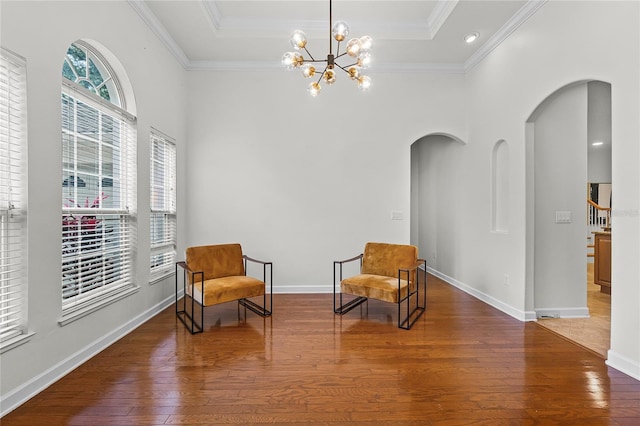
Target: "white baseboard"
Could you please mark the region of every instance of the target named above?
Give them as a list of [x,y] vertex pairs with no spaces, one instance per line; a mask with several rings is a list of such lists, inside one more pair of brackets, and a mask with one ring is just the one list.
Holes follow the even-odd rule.
[[605,362],[607,365],[635,379],[640,381],[640,364],[636,363],[632,360],[621,355],[612,350],[608,350],[607,355],[607,359]]
[[171,296],[132,319],[118,328],[105,335],[51,368],[3,396],[0,401],[1,412],[0,417],[4,416],[31,398],[36,395],[85,362],[153,317],[171,305],[175,302],[175,294]]
[[[589,317],[588,308],[569,308],[547,309],[539,309],[534,312],[529,311],[525,312],[518,311],[507,305],[454,279],[431,268],[427,268],[428,272],[433,275],[496,308],[518,319],[525,321],[534,321],[542,314],[552,316],[556,314],[561,318],[585,318]],[[609,349],[607,356],[606,364],[611,367],[637,380],[640,380],[640,365],[632,360],[620,355]]]
[[474,297],[507,314],[521,321],[531,321],[535,320],[535,316],[532,317],[532,313],[518,310],[498,300],[491,296],[484,293],[438,271],[430,267],[427,267],[427,272],[435,276],[457,288]]
[[552,308],[536,309],[535,311],[537,318],[590,318],[588,307],[582,307],[580,308]]
[[324,285],[296,285],[295,287],[287,286],[273,286],[273,294],[326,294],[333,293],[333,286],[331,285],[328,286]]

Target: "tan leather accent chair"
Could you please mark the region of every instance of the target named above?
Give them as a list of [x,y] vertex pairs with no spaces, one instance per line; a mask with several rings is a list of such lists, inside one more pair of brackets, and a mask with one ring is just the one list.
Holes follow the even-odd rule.
[[[186,261],[176,262],[176,315],[192,334],[204,331],[204,308],[213,305],[238,300],[238,307],[243,306],[257,314],[264,317],[271,315],[272,311],[272,263],[251,258],[243,254],[241,245],[237,243],[188,247],[186,251]],[[262,280],[246,275],[247,262],[256,263],[262,265]],[[180,280],[182,283],[183,297],[180,304],[178,297]],[[200,311],[200,320],[198,324],[195,318],[196,304]],[[249,298],[262,298],[261,305]],[[267,281],[269,288],[267,292]],[[269,301],[267,305],[267,294]]]
[[[370,298],[397,304],[398,308],[398,327],[408,330],[426,310],[426,260],[418,258],[418,248],[412,245],[404,245],[373,242],[367,242],[363,254],[351,258],[334,262],[334,313],[343,315]],[[355,275],[347,278],[343,278],[343,265],[360,260],[360,274]]]

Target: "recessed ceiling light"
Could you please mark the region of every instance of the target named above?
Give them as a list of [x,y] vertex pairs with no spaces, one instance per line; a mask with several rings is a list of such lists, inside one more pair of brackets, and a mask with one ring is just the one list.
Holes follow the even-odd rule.
[[479,33],[477,32],[472,32],[474,33],[467,34],[464,38],[465,42],[468,43],[472,43],[477,40],[478,36],[479,38]]
[[598,146],[603,145],[604,142],[600,141],[595,141],[597,142],[593,142],[592,145],[593,146]]

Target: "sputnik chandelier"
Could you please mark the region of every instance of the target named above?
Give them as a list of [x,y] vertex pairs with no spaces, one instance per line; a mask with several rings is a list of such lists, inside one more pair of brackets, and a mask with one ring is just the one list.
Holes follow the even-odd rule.
[[[309,93],[315,97],[320,93],[321,89],[320,83],[324,80],[327,85],[333,84],[336,80],[336,67],[344,71],[352,80],[356,81],[359,89],[366,90],[371,86],[371,78],[363,74],[363,70],[369,67],[371,59],[372,38],[368,36],[348,40],[345,52],[340,53],[340,45],[347,37],[349,33],[348,25],[342,21],[338,21],[333,25],[332,20],[332,1],[329,0],[329,26],[330,30],[329,45],[329,52],[326,59],[315,59],[307,49],[307,39],[305,33],[300,30],[294,30],[289,41],[296,51],[284,53],[282,60],[283,66],[290,70],[301,69],[304,77],[312,78],[318,74],[314,64],[321,63],[326,63],[325,67],[317,80],[310,83],[308,87]],[[339,64],[337,60],[346,56],[356,62],[344,66]],[[332,39],[337,40],[337,49],[334,55],[332,47]],[[301,49],[308,55],[309,59],[304,58]]]

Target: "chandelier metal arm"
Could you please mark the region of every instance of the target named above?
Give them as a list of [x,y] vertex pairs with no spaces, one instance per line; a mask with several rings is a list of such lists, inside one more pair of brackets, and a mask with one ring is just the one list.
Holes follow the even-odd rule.
[[343,69],[358,65],[358,62],[357,61],[355,62],[354,63],[343,66],[341,66],[342,69],[343,67]]
[[319,60],[311,59],[312,60],[307,59],[303,59],[303,63],[322,63],[322,62],[326,63],[329,61],[326,59]]
[[326,66],[320,75],[317,81],[318,85],[322,79],[328,68],[328,66]]
[[[346,52],[342,54],[340,54],[340,41],[338,41],[337,48],[335,56],[337,58],[345,54]],[[332,38],[330,33],[330,39]]]
[[318,62],[315,59],[306,47],[305,45],[304,49],[311,59],[312,62]]
[[336,65],[341,69],[348,74],[349,74],[349,72],[347,68],[353,65],[342,66],[336,63],[335,65]]
[[332,0],[329,0],[329,53],[333,52],[332,51],[332,4]]
[[335,57],[336,60],[343,56],[347,55],[349,53],[347,52],[343,52],[343,53],[338,55],[337,53]]

